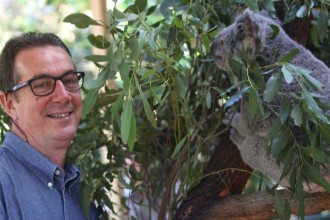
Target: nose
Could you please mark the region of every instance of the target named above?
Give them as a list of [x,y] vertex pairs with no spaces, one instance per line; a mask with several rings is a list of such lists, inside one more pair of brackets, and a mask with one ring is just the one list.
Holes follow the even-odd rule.
[[71,100],[71,96],[69,92],[70,91],[67,91],[64,85],[61,80],[56,80],[55,84],[55,88],[53,93],[52,94],[52,98],[54,102],[58,102],[62,103],[69,102],[67,101]]

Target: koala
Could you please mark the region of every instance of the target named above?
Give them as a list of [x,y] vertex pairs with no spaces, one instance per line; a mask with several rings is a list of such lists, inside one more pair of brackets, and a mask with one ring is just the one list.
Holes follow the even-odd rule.
[[[257,59],[258,54],[263,56],[262,65],[274,63],[297,47],[299,51],[289,63],[305,68],[311,71],[311,75],[324,85],[323,91],[318,93],[330,102],[330,70],[323,62],[318,59],[308,50],[290,38],[281,27],[278,21],[268,16],[259,13],[255,13],[247,9],[235,19],[234,23],[220,31],[212,43],[211,48],[211,54],[215,59],[217,67],[227,71],[232,71],[230,65],[230,58],[235,55],[242,56],[246,53],[252,59]],[[268,150],[269,142],[269,130],[276,116],[272,115],[268,118],[259,120],[253,119],[249,114],[247,97],[243,96],[240,102],[240,112],[236,112],[231,118],[231,120],[225,119],[224,122],[232,127],[231,132],[231,140],[236,144],[240,151],[243,160],[254,169],[260,171],[284,187],[290,187],[289,175],[280,180],[283,168],[283,163],[278,163]],[[298,83],[294,81],[290,84],[285,83],[283,79],[280,87],[280,91],[298,91],[300,88]],[[303,190],[309,192],[325,191],[322,187],[310,182],[303,182]],[[330,179],[330,166],[327,164],[319,168],[321,174],[329,183]],[[277,26],[279,30],[278,35],[274,38],[272,37],[274,32],[271,26],[273,25]],[[271,104],[280,106],[281,99],[275,97]],[[325,113],[329,115],[330,111]]]

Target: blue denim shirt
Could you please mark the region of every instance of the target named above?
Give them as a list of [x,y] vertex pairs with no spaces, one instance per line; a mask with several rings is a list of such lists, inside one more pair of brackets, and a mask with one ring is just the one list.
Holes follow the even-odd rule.
[[26,142],[11,132],[8,132],[0,150],[0,220],[48,220],[81,220],[85,219],[80,203],[79,197],[80,193],[79,189],[80,187],[79,181],[80,173],[76,166],[67,163],[63,170],[52,162]]

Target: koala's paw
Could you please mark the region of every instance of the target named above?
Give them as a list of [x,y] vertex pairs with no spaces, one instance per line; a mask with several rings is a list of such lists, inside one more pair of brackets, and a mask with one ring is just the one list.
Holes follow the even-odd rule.
[[224,120],[223,118],[223,123],[236,129],[239,134],[244,137],[249,136],[249,130],[247,127],[246,123],[245,123],[241,113],[237,112],[234,112],[230,110],[225,114]]
[[240,149],[241,149],[246,138],[239,133],[235,128],[231,128],[230,133],[230,138],[233,143]]
[[228,111],[225,115],[224,120],[223,118],[223,123],[227,125],[232,127],[230,131],[230,138],[233,143],[240,148],[243,146],[243,143],[246,138],[246,127],[245,129],[241,121],[241,114],[237,112]]

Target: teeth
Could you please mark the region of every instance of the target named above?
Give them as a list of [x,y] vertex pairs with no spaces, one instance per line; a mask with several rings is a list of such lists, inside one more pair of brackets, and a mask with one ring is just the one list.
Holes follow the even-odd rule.
[[54,118],[63,118],[68,116],[70,114],[68,113],[64,113],[62,114],[55,114],[49,115],[49,117]]

